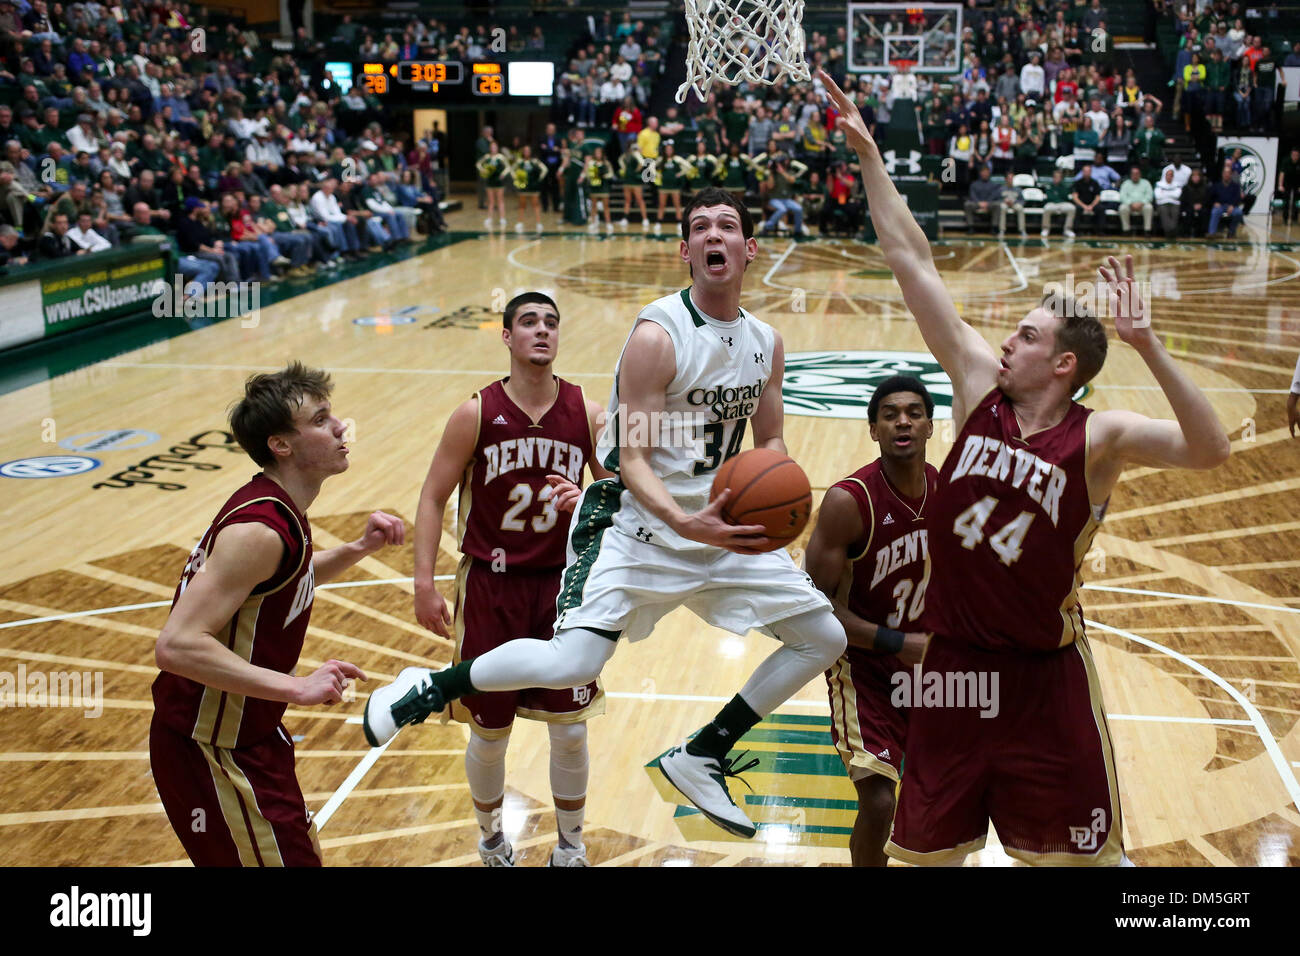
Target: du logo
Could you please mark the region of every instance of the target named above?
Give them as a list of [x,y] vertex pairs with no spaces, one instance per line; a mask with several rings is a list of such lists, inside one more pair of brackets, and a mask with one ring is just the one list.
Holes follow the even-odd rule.
[[[891,149],[884,152],[883,157],[888,174],[892,176],[905,172],[910,175],[915,175],[921,173],[921,162],[922,154],[914,149],[909,152],[906,158],[897,157],[896,151]],[[905,166],[905,170],[900,170],[898,166]]]
[[1093,812],[1091,826],[1069,826],[1070,841],[1083,851],[1094,851],[1097,847],[1098,836],[1106,829],[1106,811],[1101,808],[1095,808]]
[[283,626],[287,628],[289,624],[307,608],[311,605],[314,597],[314,568],[309,564],[306,574],[300,578],[292,605]]
[[591,691],[589,686],[585,685],[573,688],[573,702],[583,706],[589,705],[591,698]]

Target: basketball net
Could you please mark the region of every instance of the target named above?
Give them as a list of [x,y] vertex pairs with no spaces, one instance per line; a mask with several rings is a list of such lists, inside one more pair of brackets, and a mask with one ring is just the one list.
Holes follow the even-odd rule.
[[676,93],[677,102],[682,103],[691,89],[705,102],[714,81],[733,86],[744,82],[771,86],[783,77],[806,82],[812,78],[804,57],[804,32],[801,23],[805,0],[685,0],[685,9],[690,38],[686,59],[687,77]]

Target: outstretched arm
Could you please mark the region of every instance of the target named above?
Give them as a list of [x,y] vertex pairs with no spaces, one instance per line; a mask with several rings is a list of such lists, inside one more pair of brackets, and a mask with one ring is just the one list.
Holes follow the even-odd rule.
[[934,264],[929,243],[889,176],[877,147],[866,128],[857,107],[824,72],[818,72],[840,114],[839,123],[845,130],[847,142],[858,154],[864,187],[882,252],[901,289],[905,303],[915,319],[927,346],[954,383],[954,396],[963,408],[970,409],[996,384],[1000,362],[993,348],[973,328],[959,318],[953,301]]
[[1109,490],[1126,463],[1207,470],[1225,462],[1230,453],[1230,442],[1211,405],[1201,390],[1179,369],[1151,328],[1148,304],[1141,301],[1135,280],[1132,255],[1127,255],[1123,271],[1113,255],[1099,271],[1103,281],[1111,286],[1115,307],[1115,325],[1118,338],[1135,349],[1151,371],[1173,409],[1177,421],[1151,419],[1138,413],[1116,410],[1098,412],[1092,425],[1093,461],[1089,481],[1096,494]]

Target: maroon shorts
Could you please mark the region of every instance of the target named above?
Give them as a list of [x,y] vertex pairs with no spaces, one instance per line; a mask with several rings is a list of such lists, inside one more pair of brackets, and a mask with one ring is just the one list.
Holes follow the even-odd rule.
[[[564,569],[493,571],[489,563],[465,557],[458,568],[456,618],[457,641],[454,662],[482,655],[511,640],[529,638],[549,640],[553,637],[556,614],[556,601]],[[576,723],[604,713],[604,696],[597,680],[579,687],[560,689],[535,688],[468,695],[451,703],[452,718],[472,725],[477,733],[491,739],[508,735],[515,716],[556,723]]]
[[907,728],[907,709],[893,703],[894,673],[900,673],[910,680],[910,672],[894,654],[876,653],[850,646],[826,673],[831,707],[831,735],[851,778],[857,780],[869,773],[876,773],[895,781],[900,779]]
[[314,844],[315,824],[311,822],[295,772],[294,747],[282,725],[268,739],[248,747],[225,749],[201,743],[162,724],[155,714],[150,727],[150,758],[155,784],[172,827],[195,866],[322,866]]
[[914,686],[908,718],[907,771],[902,780],[888,852],[892,857],[915,864],[950,864],[983,847],[990,818],[1008,855],[1027,862],[1050,865],[1117,865],[1122,857],[1122,823],[1114,757],[1094,663],[1086,638],[1061,650],[1045,653],[993,653],[935,635],[927,652],[919,687]]

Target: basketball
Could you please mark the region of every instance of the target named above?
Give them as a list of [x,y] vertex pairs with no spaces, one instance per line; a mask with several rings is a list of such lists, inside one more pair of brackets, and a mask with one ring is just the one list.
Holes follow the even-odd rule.
[[774,550],[790,543],[803,531],[811,515],[812,499],[810,483],[803,469],[789,456],[771,449],[757,448],[742,453],[728,460],[719,469],[711,487],[711,499],[716,497],[725,489],[731,489],[732,496],[722,509],[722,518],[733,525],[762,524],[771,545],[764,550]]

